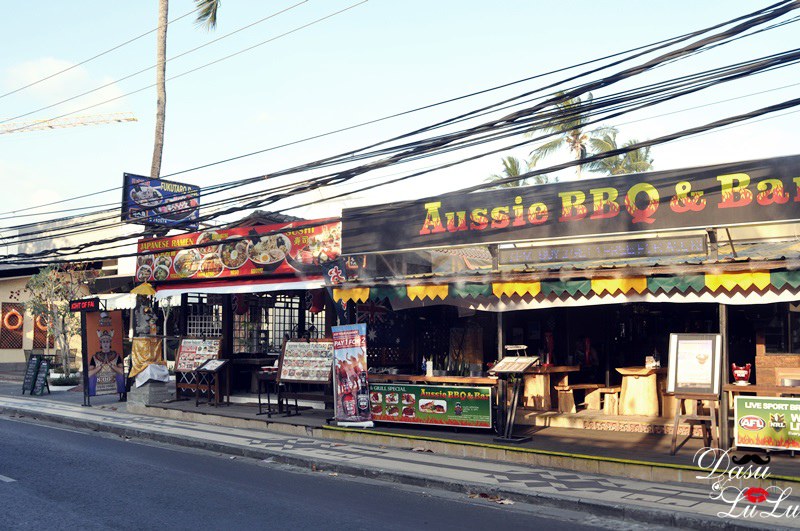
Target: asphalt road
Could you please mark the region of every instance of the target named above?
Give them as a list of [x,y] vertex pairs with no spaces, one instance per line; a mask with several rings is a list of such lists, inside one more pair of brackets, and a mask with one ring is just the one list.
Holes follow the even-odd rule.
[[650,526],[603,520],[588,514],[520,504],[504,505],[455,493],[438,492],[365,479],[331,475],[323,471],[300,470],[273,463],[123,439],[119,437],[0,417],[0,529],[154,529],[160,527],[172,529],[340,529],[353,530],[436,529],[564,529],[575,530],[600,528],[620,530],[654,529]]

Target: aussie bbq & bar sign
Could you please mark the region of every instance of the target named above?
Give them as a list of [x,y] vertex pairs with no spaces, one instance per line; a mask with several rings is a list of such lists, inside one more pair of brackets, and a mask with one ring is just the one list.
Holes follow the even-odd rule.
[[343,254],[356,254],[465,245],[551,239],[697,228],[728,227],[746,224],[781,222],[800,219],[800,156],[785,157],[676,170],[608,177],[465,194],[448,194],[421,200],[347,209],[343,210]]

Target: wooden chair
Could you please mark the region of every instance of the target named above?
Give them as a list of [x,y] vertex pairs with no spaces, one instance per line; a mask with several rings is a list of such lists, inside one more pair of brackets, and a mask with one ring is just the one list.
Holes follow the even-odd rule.
[[574,395],[574,391],[580,391],[584,392],[584,402],[580,405],[588,405],[589,399],[589,394],[602,386],[599,384],[570,384],[564,385],[554,386],[558,393],[558,413],[576,413],[577,411]]
[[602,410],[607,415],[618,415],[619,396],[622,388],[618,386],[605,387],[601,386],[586,392],[586,406],[587,410],[594,410],[598,411]]

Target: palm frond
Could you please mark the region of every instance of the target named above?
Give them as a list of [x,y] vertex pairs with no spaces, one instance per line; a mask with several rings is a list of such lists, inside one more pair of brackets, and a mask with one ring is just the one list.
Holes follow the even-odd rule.
[[195,22],[198,24],[204,25],[209,30],[216,28],[217,22],[217,12],[222,0],[195,0],[195,3],[198,9],[198,13]]

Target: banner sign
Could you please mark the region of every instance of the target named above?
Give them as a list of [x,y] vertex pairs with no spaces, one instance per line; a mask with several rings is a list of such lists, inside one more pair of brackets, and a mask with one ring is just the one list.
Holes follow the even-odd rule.
[[656,238],[564,245],[547,245],[538,247],[504,248],[498,250],[499,264],[504,265],[584,261],[592,260],[649,257],[701,255],[707,255],[706,236],[692,236],[690,237]]
[[123,178],[123,191],[121,220],[129,222],[146,225],[158,225],[170,227],[178,226],[195,231],[198,227],[196,220],[199,216],[200,186],[124,173]]
[[721,343],[721,336],[717,334],[674,334],[670,334],[667,392],[678,394],[682,393],[718,395],[720,391]]
[[455,193],[419,200],[348,209],[343,212],[343,253],[355,254],[467,245],[659,231],[675,229],[697,229],[794,220],[800,219],[800,156],[785,157],[694,168],[598,178],[525,187],[506,188],[478,193]]
[[324,223],[325,219],[281,224],[205,231],[166,238],[139,240],[136,251],[140,253],[160,251],[156,254],[142,254],[137,258],[136,281],[199,280],[302,273],[320,275],[324,264],[337,258],[341,252],[341,222]]
[[735,447],[743,447],[780,450],[795,450],[800,449],[800,398],[787,398],[744,396],[737,396],[735,400]]
[[366,323],[337,326],[332,327],[334,351],[334,389],[335,417],[337,421],[352,422],[362,422],[371,420],[369,400],[369,389],[367,377],[367,360]]
[[462,427],[492,428],[492,414],[491,387],[434,386],[397,384],[381,384],[370,385],[370,399],[372,418],[376,421],[442,425]]
[[121,311],[101,312],[86,313],[87,356],[89,360],[88,367],[88,396],[93,396],[107,394],[126,393],[123,359],[123,347],[122,340],[124,332]]

